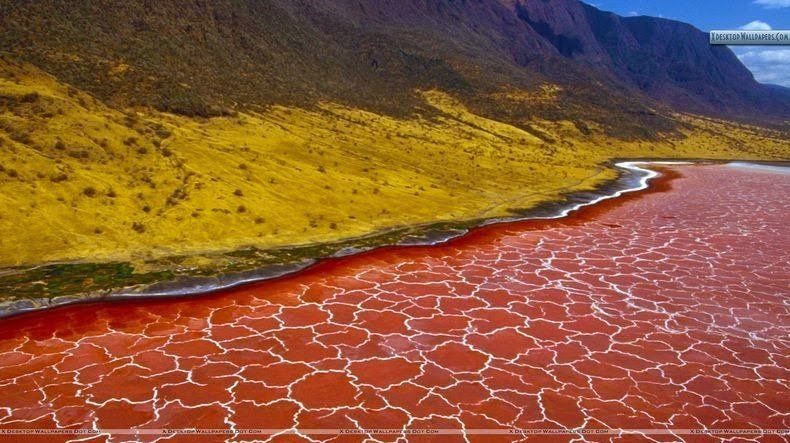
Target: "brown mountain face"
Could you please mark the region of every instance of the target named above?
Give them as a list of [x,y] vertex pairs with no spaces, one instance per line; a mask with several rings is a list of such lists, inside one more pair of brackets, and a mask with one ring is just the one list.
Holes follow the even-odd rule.
[[727,47],[709,45],[707,34],[685,23],[653,17],[620,17],[574,0],[537,1],[503,0],[504,4],[516,11],[517,16],[554,46],[555,50],[562,56],[615,76],[630,87],[639,89],[654,99],[680,110],[732,117],[736,117],[741,113],[757,115],[764,112],[778,116],[787,116],[790,111],[790,95],[776,97],[770,88],[756,82],[751,73]]
[[[0,50],[13,59],[31,62],[59,78],[116,105],[147,105],[184,114],[213,115],[237,108],[281,103],[307,106],[323,99],[395,114],[427,112],[415,90],[440,89],[456,96],[478,112],[516,124],[528,117],[594,121],[614,136],[647,138],[656,131],[673,128],[674,122],[664,116],[669,109],[768,122],[790,118],[790,95],[758,84],[728,48],[708,46],[707,35],[691,26],[674,21],[645,17],[623,18],[573,0],[232,0],[155,2],[148,0],[77,0],[69,2],[50,0],[15,0],[0,3]],[[561,91],[552,103],[501,101],[501,92],[512,90],[532,91],[548,83]]]

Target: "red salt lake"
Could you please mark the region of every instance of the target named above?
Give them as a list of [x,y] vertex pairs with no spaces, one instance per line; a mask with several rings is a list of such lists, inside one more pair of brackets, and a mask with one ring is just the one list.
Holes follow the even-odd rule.
[[[323,263],[297,275],[205,296],[186,299],[119,302],[66,307],[0,320],[0,428],[260,428],[277,429],[432,428],[455,429],[563,428],[686,429],[713,428],[790,428],[790,213],[786,199],[790,192],[790,174],[718,165],[676,166],[646,191],[585,208],[564,219],[492,225],[440,246],[387,248]],[[711,437],[651,435],[640,439],[711,441]],[[312,439],[358,441],[362,436],[309,435]],[[474,441],[517,440],[517,436],[468,436]],[[460,435],[409,438],[457,441]],[[546,441],[568,440],[574,436],[545,436]],[[399,436],[376,434],[376,440],[395,440]],[[116,434],[117,441],[139,438]],[[291,434],[280,440],[303,440]],[[784,441],[780,435],[762,441]],[[138,437],[150,441],[163,436]]]

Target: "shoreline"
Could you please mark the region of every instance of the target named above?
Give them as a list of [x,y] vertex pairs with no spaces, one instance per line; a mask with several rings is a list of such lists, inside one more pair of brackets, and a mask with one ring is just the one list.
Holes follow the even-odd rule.
[[[13,412],[6,423],[35,427],[46,412],[52,426],[65,422],[84,427],[116,428],[121,415],[121,427],[174,426],[187,408],[219,427],[228,422],[254,428],[262,413],[272,417],[274,427],[287,429],[304,417],[320,417],[320,426],[349,427],[346,415],[326,416],[327,408],[359,411],[352,419],[364,426],[407,426],[411,416],[424,416],[434,410],[474,427],[483,414],[494,416],[505,426],[523,426],[547,420],[610,420],[615,425],[623,418],[622,405],[606,401],[637,393],[628,407],[637,410],[646,405],[639,398],[673,398],[674,403],[654,402],[655,424],[665,426],[673,410],[687,410],[700,420],[713,419],[704,409],[704,398],[733,402],[727,385],[767,394],[738,398],[731,419],[776,428],[764,408],[782,409],[785,327],[775,320],[788,313],[783,276],[789,275],[784,196],[790,189],[790,176],[719,165],[648,166],[661,173],[644,189],[584,207],[561,219],[492,224],[436,246],[384,247],[360,254],[327,260],[290,276],[190,298],[101,301],[53,309],[0,321],[5,366],[0,367],[0,377],[11,394],[7,403]],[[574,385],[584,376],[597,381],[578,390],[545,392],[563,384]],[[374,417],[362,408],[376,409],[383,398],[393,406]],[[688,383],[703,371],[720,376]],[[438,395],[428,403],[417,401],[432,390]],[[247,399],[263,397],[267,405],[251,405]],[[534,415],[542,402],[549,406],[545,415]],[[502,410],[500,400],[523,407]],[[573,406],[576,393],[590,400]],[[650,368],[670,368],[664,376]]]
[[[423,247],[439,245],[466,236],[480,228],[506,223],[563,219],[583,208],[593,206],[605,201],[619,198],[625,195],[649,189],[651,181],[662,174],[648,166],[659,166],[702,164],[719,164],[750,165],[761,170],[768,168],[772,170],[787,168],[774,162],[766,166],[760,162],[693,160],[678,160],[640,159],[636,160],[613,160],[608,164],[618,170],[618,177],[593,191],[578,191],[567,194],[562,201],[548,202],[526,210],[513,210],[514,216],[451,222],[441,222],[407,228],[413,233],[406,233],[391,243],[384,243],[358,247],[340,247],[330,254],[307,257],[295,262],[270,264],[255,269],[209,276],[181,276],[172,279],[79,296],[65,295],[48,298],[15,300],[0,308],[0,319],[4,319],[70,305],[109,301],[179,298],[193,297],[219,292],[239,287],[296,275],[329,260],[358,255],[374,250],[389,247]],[[384,237],[389,233],[384,232],[333,244],[361,242],[366,239]]]

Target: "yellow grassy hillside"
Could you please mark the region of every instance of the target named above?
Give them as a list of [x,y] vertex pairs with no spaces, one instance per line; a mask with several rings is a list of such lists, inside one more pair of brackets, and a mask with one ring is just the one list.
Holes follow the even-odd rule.
[[[689,125],[683,137],[667,138],[663,141],[623,143],[604,137],[597,127],[585,136],[570,122],[530,121],[530,132],[472,114],[451,97],[436,91],[423,92],[426,102],[441,111],[440,117],[399,119],[328,103],[311,110],[275,106],[262,113],[242,113],[232,117],[193,119],[143,109],[115,110],[29,66],[0,65],[0,266],[62,261],[132,260],[178,254],[230,250],[245,246],[270,247],[327,241],[367,234],[387,228],[438,221],[505,215],[508,208],[525,208],[575,189],[588,189],[614,177],[614,172],[601,164],[612,157],[682,157],[776,159],[788,156],[788,141],[765,130],[687,116],[677,116]],[[552,94],[507,94],[550,100]]]

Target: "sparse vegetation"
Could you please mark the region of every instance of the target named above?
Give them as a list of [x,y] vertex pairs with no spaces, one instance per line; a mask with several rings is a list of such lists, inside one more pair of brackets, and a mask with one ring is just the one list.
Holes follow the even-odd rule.
[[[531,120],[528,130],[477,115],[448,94],[427,90],[420,96],[428,117],[415,116],[395,117],[326,102],[318,109],[276,106],[261,112],[206,119],[164,114],[147,108],[125,113],[88,99],[82,107],[75,98],[84,95],[29,66],[15,66],[0,61],[0,72],[14,73],[15,80],[0,75],[0,94],[19,97],[33,92],[59,117],[43,121],[31,106],[23,120],[0,108],[0,207],[4,208],[0,223],[0,266],[80,259],[119,260],[211,250],[232,250],[244,244],[265,248],[297,243],[321,242],[362,235],[394,226],[508,214],[509,208],[525,208],[559,196],[563,191],[589,189],[614,176],[614,171],[600,166],[613,157],[644,157],[781,158],[787,155],[787,136],[779,132],[696,117],[678,116],[682,132],[669,132],[652,141],[611,139],[600,125],[590,122]],[[27,133],[32,144],[15,142],[11,132]],[[47,220],[57,220],[61,228],[54,231]],[[138,147],[147,147],[146,155],[138,154]]]
[[59,183],[68,180],[68,175],[62,172],[55,174],[51,176],[51,181],[54,183]]

